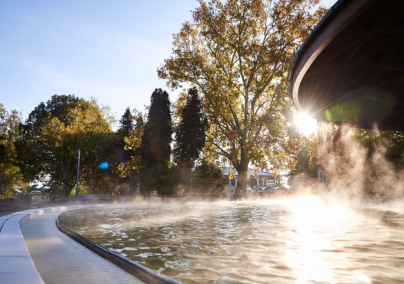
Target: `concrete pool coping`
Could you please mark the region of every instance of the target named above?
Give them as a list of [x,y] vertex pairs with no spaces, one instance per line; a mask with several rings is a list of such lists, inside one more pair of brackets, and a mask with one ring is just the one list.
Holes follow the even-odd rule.
[[[61,213],[66,211],[89,207],[105,206],[105,204],[99,205],[94,204],[92,205],[74,205],[27,210],[16,212],[0,217],[0,283],[43,284],[45,283],[37,269],[27,247],[21,228],[27,221],[34,218],[38,215],[42,215],[48,212]],[[74,240],[92,251],[145,283],[154,284],[177,284],[182,282],[180,282],[164,276],[144,267],[139,264],[129,260],[92,242],[78,234],[65,228],[58,223],[56,218],[56,225],[59,230]]]
[[21,225],[23,224],[26,217],[36,213],[39,210],[25,210],[0,217],[0,267],[1,283],[22,283],[43,284],[44,282],[38,273],[29,253],[21,231]]
[[155,284],[181,284],[181,282],[175,280],[164,276],[139,264],[103,247],[98,244],[93,242],[77,233],[68,229],[61,224],[57,218],[56,225],[59,230],[77,242],[81,244],[94,252],[100,256],[108,260],[127,272],[146,283]]

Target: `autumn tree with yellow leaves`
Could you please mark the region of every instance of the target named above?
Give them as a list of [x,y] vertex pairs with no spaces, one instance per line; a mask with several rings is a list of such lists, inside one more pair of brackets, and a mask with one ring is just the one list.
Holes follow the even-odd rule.
[[226,158],[239,173],[239,179],[237,192],[242,194],[245,190],[248,167],[252,164],[261,168],[274,167],[274,170],[284,168],[293,163],[290,155],[296,148],[296,137],[290,122],[292,103],[287,93],[287,74],[294,55],[303,41],[325,13],[325,9],[319,6],[319,0],[212,0],[208,2],[200,1],[200,6],[193,13],[193,20],[184,23],[179,33],[174,35],[173,46],[173,53],[158,70],[158,77],[166,80],[170,88],[180,88],[185,84],[197,85],[203,95],[203,107],[209,119],[210,126],[205,148],[212,154],[219,155]]
[[88,101],[71,95],[54,95],[49,101],[40,103],[29,115],[28,119],[20,127],[20,136],[17,142],[17,147],[20,164],[24,177],[28,181],[37,180],[51,186],[61,187],[64,196],[69,196],[76,182],[78,150],[81,151],[79,174],[81,182],[97,183],[94,189],[99,190],[106,184],[100,184],[101,178],[97,177],[98,165],[103,162],[108,153],[104,152],[112,145],[113,134],[111,126],[112,119],[107,110],[100,108],[95,100]]
[[20,123],[21,115],[18,111],[14,110],[10,112],[7,111],[2,103],[0,103],[0,198],[10,198],[14,192],[15,188],[23,186],[22,177],[19,167],[17,166],[18,162],[16,157],[15,142],[18,136],[18,128]]

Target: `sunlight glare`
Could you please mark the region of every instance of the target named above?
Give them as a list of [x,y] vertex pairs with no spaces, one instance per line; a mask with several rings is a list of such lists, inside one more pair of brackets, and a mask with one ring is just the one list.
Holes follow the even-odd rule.
[[302,197],[295,200],[290,204],[293,213],[289,221],[288,227],[291,228],[288,248],[285,253],[286,257],[286,261],[296,274],[298,280],[297,284],[319,283],[336,284],[334,263],[330,259],[328,254],[323,252],[332,251],[338,249],[333,239],[334,235],[339,233],[343,229],[341,225],[346,223],[352,217],[352,213],[346,209],[342,204],[336,203],[327,203],[321,199],[315,197]]
[[317,120],[312,118],[308,115],[304,113],[299,112],[295,114],[294,123],[298,128],[305,136],[309,136],[309,135],[317,132]]

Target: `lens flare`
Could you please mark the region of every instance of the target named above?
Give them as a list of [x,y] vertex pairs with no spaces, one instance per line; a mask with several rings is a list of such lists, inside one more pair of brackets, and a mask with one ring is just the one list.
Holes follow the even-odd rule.
[[98,166],[99,169],[104,170],[108,169],[109,167],[109,163],[106,161],[103,162],[99,165]]
[[327,120],[330,121],[340,121],[353,120],[358,119],[358,117],[360,113],[360,108],[358,103],[354,102],[345,102],[347,103],[338,104],[333,106],[326,110],[325,115]]

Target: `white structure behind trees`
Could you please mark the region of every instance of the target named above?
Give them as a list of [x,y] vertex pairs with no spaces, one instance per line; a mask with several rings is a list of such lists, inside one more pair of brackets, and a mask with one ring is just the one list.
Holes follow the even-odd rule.
[[[265,192],[266,190],[270,190],[280,186],[281,184],[281,176],[277,176],[273,173],[271,173],[264,171],[260,171],[249,169],[247,175],[246,191],[261,192]],[[228,182],[227,184],[227,188],[230,192],[236,189],[238,180],[238,173],[235,168],[229,167],[220,168],[224,176]]]

